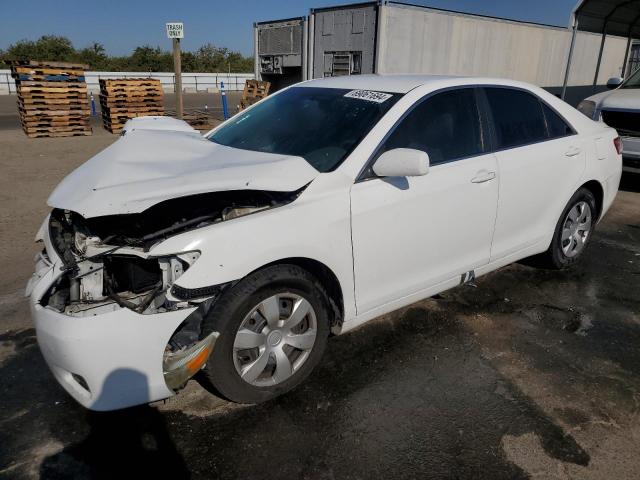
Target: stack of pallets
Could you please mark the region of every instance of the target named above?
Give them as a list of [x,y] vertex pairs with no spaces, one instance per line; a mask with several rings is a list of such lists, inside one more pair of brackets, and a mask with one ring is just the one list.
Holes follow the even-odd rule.
[[104,128],[113,133],[120,133],[128,119],[136,117],[152,115],[164,115],[163,92],[159,79],[140,78],[138,79],[100,79],[100,101]]
[[268,96],[270,88],[270,82],[254,80],[246,80],[241,101],[238,106],[238,110],[241,111],[260,100]]
[[88,102],[84,71],[89,66],[62,62],[54,62],[19,60],[7,62],[11,67],[12,76],[15,80],[18,97],[18,106],[22,127],[28,137],[61,137],[85,135],[91,135],[92,131],[89,122],[90,111]]

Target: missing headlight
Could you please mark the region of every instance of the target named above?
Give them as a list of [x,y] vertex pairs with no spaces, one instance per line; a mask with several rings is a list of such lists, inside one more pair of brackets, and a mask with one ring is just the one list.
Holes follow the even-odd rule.
[[140,293],[148,290],[162,283],[162,272],[159,262],[157,258],[143,258],[131,256],[124,256],[112,255],[104,258],[105,280],[115,293],[126,292]]
[[[164,257],[147,257],[124,254],[115,254],[97,255],[78,262],[74,268],[66,271],[44,296],[41,300],[41,304],[73,316],[88,316],[106,313],[122,308],[127,308],[142,314],[160,313],[190,306],[188,299],[173,297],[168,293],[177,279],[181,277],[200,256],[200,252],[192,251]],[[198,304],[205,299],[199,296]]]

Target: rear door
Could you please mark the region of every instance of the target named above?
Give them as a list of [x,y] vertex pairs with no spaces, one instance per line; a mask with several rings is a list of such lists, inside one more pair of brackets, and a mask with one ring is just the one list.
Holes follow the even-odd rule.
[[397,148],[411,148],[428,152],[431,163],[429,172],[423,176],[402,178],[394,177],[379,178],[370,173],[353,185],[351,192],[352,233],[356,298],[359,314],[444,282],[488,263],[495,219],[498,190],[495,155],[489,153],[473,87],[436,93],[418,103],[391,132],[375,156]]
[[494,130],[494,140],[500,180],[498,210],[491,254],[491,261],[513,254],[539,243],[553,232],[560,212],[576,188],[585,167],[585,154],[579,137],[568,123],[548,105],[532,93],[521,89],[498,87],[482,88],[486,96],[486,103]]

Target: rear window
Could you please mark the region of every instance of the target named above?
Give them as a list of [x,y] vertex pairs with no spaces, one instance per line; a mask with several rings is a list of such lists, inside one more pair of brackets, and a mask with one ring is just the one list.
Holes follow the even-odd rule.
[[501,88],[484,88],[491,111],[495,128],[497,145],[497,149],[512,148],[538,142],[547,139],[546,125],[541,103],[538,98],[531,94],[520,90]]
[[568,135],[572,135],[574,132],[571,126],[566,123],[565,120],[548,106],[542,102],[542,106],[548,129],[549,139],[564,137]]

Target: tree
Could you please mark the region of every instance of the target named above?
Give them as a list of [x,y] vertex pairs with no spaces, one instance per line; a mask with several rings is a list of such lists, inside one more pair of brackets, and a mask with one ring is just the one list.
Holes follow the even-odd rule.
[[170,71],[173,67],[173,61],[172,56],[168,51],[163,51],[158,47],[153,47],[146,45],[148,46],[137,47],[134,51],[129,60],[129,68],[138,71]]
[[41,36],[37,41],[22,40],[10,46],[5,54],[9,58],[45,59],[53,61],[73,61],[76,52],[70,40],[64,37],[49,35]]
[[109,58],[106,54],[104,46],[99,43],[95,42],[79,51],[75,56],[80,63],[88,64],[93,70],[108,70],[110,66]]
[[[147,45],[136,47],[130,56],[109,56],[101,43],[95,42],[79,50],[75,48],[70,40],[65,37],[46,35],[35,41],[23,40],[10,45],[6,51],[0,50],[0,61],[4,60],[23,59],[74,62],[88,64],[92,70],[118,71],[173,71],[173,60],[171,52]],[[249,72],[253,71],[253,59],[223,47],[218,47],[209,43],[204,45],[194,52],[182,52],[183,72]]]
[[99,56],[105,56],[106,58],[106,51],[103,45],[97,42],[93,42],[88,48],[95,54]]

